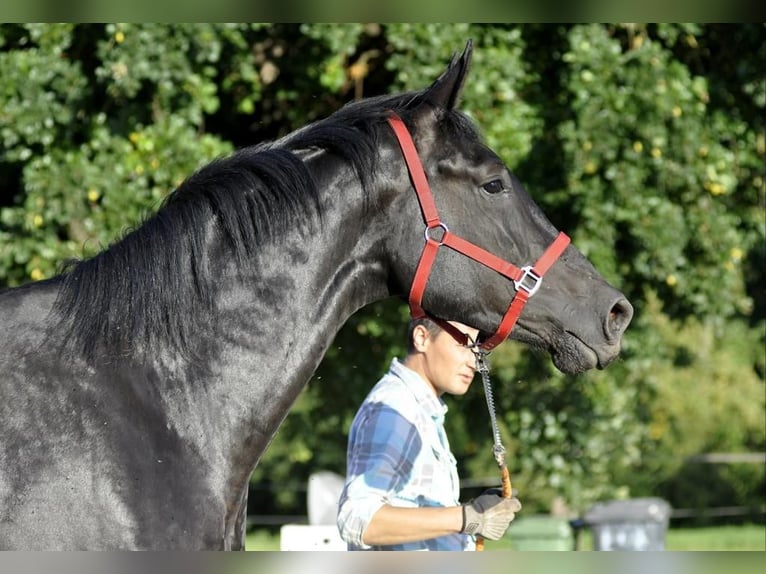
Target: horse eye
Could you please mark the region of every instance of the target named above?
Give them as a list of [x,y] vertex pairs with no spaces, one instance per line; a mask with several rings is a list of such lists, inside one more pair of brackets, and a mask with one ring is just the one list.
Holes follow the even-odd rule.
[[493,194],[500,193],[507,190],[504,183],[501,179],[496,179],[482,185],[482,189],[488,193]]

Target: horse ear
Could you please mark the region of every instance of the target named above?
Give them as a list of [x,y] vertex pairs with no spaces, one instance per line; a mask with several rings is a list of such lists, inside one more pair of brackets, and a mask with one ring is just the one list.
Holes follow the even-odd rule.
[[466,77],[470,67],[473,48],[472,40],[469,39],[461,56],[454,55],[448,68],[440,76],[423,94],[422,99],[438,107],[448,109],[452,109],[456,107],[458,103]]

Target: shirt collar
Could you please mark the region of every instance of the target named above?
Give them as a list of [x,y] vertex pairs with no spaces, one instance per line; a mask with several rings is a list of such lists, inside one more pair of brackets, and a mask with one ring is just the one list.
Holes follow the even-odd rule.
[[390,371],[402,380],[415,397],[417,401],[428,415],[436,422],[440,424],[444,422],[445,415],[448,409],[447,405],[440,397],[436,396],[430,386],[419,374],[407,367],[399,360],[399,359],[393,358]]

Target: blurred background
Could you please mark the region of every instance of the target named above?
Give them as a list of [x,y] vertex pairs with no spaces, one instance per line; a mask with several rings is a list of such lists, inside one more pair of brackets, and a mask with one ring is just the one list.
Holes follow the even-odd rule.
[[[755,525],[756,549],[764,550],[766,419],[766,135],[766,27],[762,24],[111,24],[0,24],[0,289],[53,276],[67,258],[90,256],[134,227],[195,169],[232,150],[286,134],[358,98],[426,87],[471,37],[476,49],[461,106],[546,212],[610,282],[625,292],[637,311],[619,361],[605,370],[572,377],[557,372],[548,359],[510,341],[491,354],[492,378],[509,468],[526,513],[578,517],[598,501],[652,496],[671,503],[670,529]],[[344,474],[346,437],[354,411],[393,357],[405,355],[406,305],[388,300],[361,310],[345,325],[252,476],[249,509],[252,528],[272,534],[285,522],[306,522],[308,477],[321,470]],[[500,481],[491,452],[492,434],[479,381],[465,397],[449,402],[448,433],[459,463],[465,499]]]

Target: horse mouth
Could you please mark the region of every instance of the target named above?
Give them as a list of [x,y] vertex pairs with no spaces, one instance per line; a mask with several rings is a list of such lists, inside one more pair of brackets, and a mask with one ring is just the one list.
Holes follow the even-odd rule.
[[578,374],[595,368],[602,369],[612,360],[601,356],[596,350],[570,331],[565,331],[551,347],[550,353],[554,364],[559,370],[567,374]]
[[619,355],[620,345],[600,345],[594,346],[587,343],[574,333],[570,331],[565,331],[552,347],[551,354],[555,366],[564,373],[571,374],[578,374],[594,368],[603,369]]
[[595,368],[603,369],[611,360],[601,356],[595,348],[585,342],[575,334],[569,331],[562,331],[556,336],[546,336],[522,327],[512,334],[513,338],[525,343],[532,348],[549,353],[555,367],[565,374],[576,375]]

